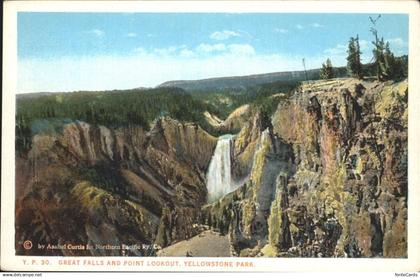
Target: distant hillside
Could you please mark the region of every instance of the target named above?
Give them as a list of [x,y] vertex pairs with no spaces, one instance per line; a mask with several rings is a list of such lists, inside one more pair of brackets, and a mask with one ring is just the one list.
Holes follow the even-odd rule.
[[16,94],[16,99],[33,99],[45,96],[56,96],[60,94],[77,93],[89,94],[108,93],[116,93],[133,92],[137,92],[150,90],[153,88],[143,87],[136,87],[138,88],[126,89],[119,89],[107,90],[97,91],[93,90],[87,91],[83,90],[75,91],[70,91],[64,92],[66,91],[46,92],[40,92],[20,93]]
[[53,92],[36,92],[34,93],[26,93],[16,94],[16,99],[32,99],[44,96],[50,96],[54,94]]
[[[244,88],[257,85],[281,81],[301,81],[305,80],[305,71],[288,71],[284,72],[280,72],[242,76],[213,78],[198,80],[178,80],[165,82],[157,87],[176,87],[191,91],[192,90],[220,90],[230,88]],[[315,79],[319,79],[319,75],[320,69],[307,70],[307,78],[311,80]],[[337,72],[340,68],[336,68]]]
[[[222,77],[197,80],[177,80],[165,82],[156,87],[177,87],[189,91],[205,91],[231,89],[242,89],[269,83],[280,82],[298,82],[306,79],[311,80],[320,80],[320,74],[321,68],[316,69],[311,69],[306,71],[307,76],[305,76],[305,71],[289,71],[241,76]],[[402,79],[408,75],[408,55],[404,55],[396,58],[396,60],[400,65],[400,73]],[[368,63],[363,65],[364,76],[376,76],[376,68],[374,63]],[[346,66],[342,66],[340,67],[334,67],[334,77],[348,77]]]

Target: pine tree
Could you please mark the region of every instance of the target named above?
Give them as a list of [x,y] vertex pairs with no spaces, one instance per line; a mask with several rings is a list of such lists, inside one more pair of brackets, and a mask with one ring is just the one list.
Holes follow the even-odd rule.
[[383,38],[374,43],[375,47],[373,51],[376,68],[376,74],[379,81],[383,81],[390,80],[400,77],[401,76],[397,76],[400,71],[394,55],[390,49],[389,42],[385,43]]
[[378,37],[377,29],[375,28],[376,22],[380,17],[379,15],[376,20],[370,19],[373,25],[370,30],[376,39],[372,42],[374,46],[373,52],[377,78],[380,81],[384,81],[402,77],[401,74],[402,71],[400,67],[400,63],[397,62],[393,54],[390,49],[389,42],[385,43],[383,37],[380,40]]
[[396,76],[396,63],[394,55],[391,51],[390,49],[389,42],[386,42],[384,50],[384,74],[386,79],[389,80],[394,79]]
[[373,26],[373,27],[370,28],[370,32],[374,35],[375,39],[372,43],[374,46],[373,52],[374,62],[376,70],[377,79],[381,81],[383,80],[383,73],[381,64],[383,63],[383,37],[381,41],[380,39],[379,41],[376,27],[376,23],[378,19],[379,21],[380,15],[375,19],[374,20],[371,16],[369,18]]
[[323,79],[330,79],[334,77],[333,71],[333,67],[330,59],[328,58],[326,62],[322,64],[322,68],[320,74],[320,78]]
[[375,41],[371,43],[373,43],[375,47],[373,50],[374,59],[374,63],[376,68],[376,74],[378,81],[382,81],[386,80],[386,76],[385,71],[386,70],[385,65],[384,51],[385,45],[383,38],[380,41],[377,37],[375,33]]
[[347,69],[350,75],[358,78],[361,79],[363,78],[363,71],[361,62],[360,58],[361,50],[360,52],[359,38],[357,34],[356,38],[352,37],[350,39],[347,54],[348,52],[347,63]]

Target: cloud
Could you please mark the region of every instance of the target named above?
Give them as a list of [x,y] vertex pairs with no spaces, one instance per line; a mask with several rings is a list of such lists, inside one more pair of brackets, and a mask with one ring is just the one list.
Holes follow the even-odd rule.
[[226,44],[221,43],[215,44],[211,44],[201,43],[196,49],[198,50],[196,51],[208,53],[216,51],[224,51],[227,49],[225,45]]
[[239,37],[242,35],[239,33],[234,31],[226,30],[222,30],[224,31],[219,31],[213,32],[210,36],[211,39],[216,40],[226,40],[232,37]]
[[363,52],[369,50],[369,47],[372,45],[371,42],[370,42],[366,40],[359,40],[359,46],[361,51]]
[[321,28],[325,27],[325,26],[321,24],[314,22],[316,23],[312,23],[311,26],[315,28]]
[[89,34],[93,35],[97,37],[101,37],[105,35],[105,32],[103,30],[97,29],[94,29],[86,31],[87,34]]
[[339,55],[346,54],[347,48],[347,46],[342,44],[337,44],[336,46],[332,48],[328,48],[323,51],[325,53],[323,54],[334,55]]
[[124,35],[127,37],[137,37],[137,33],[132,32],[130,32]]
[[238,33],[239,32],[241,37],[245,37],[249,39],[253,39],[255,37],[248,32],[243,30],[238,30]]
[[207,44],[203,43],[196,47],[196,51],[199,52],[207,54],[214,53],[219,54],[221,53],[226,55],[227,54],[238,56],[254,55],[255,51],[254,47],[249,44],[230,44],[226,45],[222,43],[214,44]]
[[283,34],[285,34],[289,32],[288,29],[280,28],[275,28],[274,31],[275,32]]
[[182,49],[179,54],[181,56],[179,57],[187,58],[191,58],[197,55],[196,54],[194,51],[187,49]]
[[[312,23],[308,25],[306,25],[306,27],[318,28],[323,28],[326,26],[319,23],[315,22],[316,23]],[[296,28],[300,30],[306,29],[305,28],[305,26],[301,25],[302,24],[296,24],[295,27]]]
[[385,40],[389,42],[391,47],[396,49],[399,48],[404,48],[408,46],[408,43],[403,40],[402,38],[398,37],[396,38],[392,38]]
[[174,58],[178,58],[180,57],[185,58],[202,57],[220,55],[229,56],[244,56],[255,55],[256,52],[253,46],[249,44],[230,44],[218,43],[214,44],[202,43],[195,47],[191,49],[184,45],[177,45],[161,48],[146,49],[142,47],[138,47],[133,49],[133,53],[138,54],[150,56],[158,56],[160,57],[165,56]]
[[153,49],[153,52],[159,55],[163,55],[165,56],[170,55],[174,55],[180,51],[181,50],[186,48],[186,46],[184,45],[174,45],[176,46],[171,46],[164,48],[157,48]]
[[408,51],[408,42],[399,37],[394,38],[386,39],[385,41],[389,42],[391,50],[393,51],[396,56],[406,55]]
[[227,46],[227,47],[232,55],[238,56],[242,56],[255,55],[255,51],[254,47],[248,44],[231,44]]

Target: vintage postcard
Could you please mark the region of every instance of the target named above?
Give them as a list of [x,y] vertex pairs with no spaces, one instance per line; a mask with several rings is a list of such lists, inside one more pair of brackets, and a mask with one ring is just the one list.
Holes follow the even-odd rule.
[[419,18],[420,6],[417,1],[347,1],[163,2],[155,1],[121,2],[14,1],[5,3],[3,94],[1,237],[1,270],[46,271],[262,271],[365,270],[420,271],[419,254],[419,148],[417,144],[419,111]]

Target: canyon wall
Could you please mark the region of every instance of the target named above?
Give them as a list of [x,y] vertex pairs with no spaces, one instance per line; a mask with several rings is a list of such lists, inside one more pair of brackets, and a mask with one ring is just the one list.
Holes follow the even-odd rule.
[[236,140],[234,172],[239,175],[250,174],[250,179],[246,185],[212,205],[203,207],[204,221],[229,234],[232,246],[232,254],[242,256],[327,257],[407,257],[407,111],[408,89],[406,80],[399,83],[337,79],[328,81],[317,81],[304,84],[288,99],[280,104],[272,118],[268,121],[257,114],[254,118],[254,127],[251,123],[242,129]]
[[154,255],[150,250],[133,250],[126,253],[113,249],[93,249],[89,251],[59,249],[41,250],[34,248],[27,250],[23,249],[22,242],[27,239],[31,239],[33,244],[58,245],[66,243],[79,244],[108,244],[112,245],[153,244],[164,246],[169,244],[173,241],[185,239],[197,233],[193,224],[199,220],[201,206],[206,203],[207,192],[205,182],[205,174],[216,144],[217,139],[208,134],[195,124],[182,124],[168,117],[158,119],[149,133],[138,127],[128,127],[108,128],[104,126],[93,126],[83,122],[66,123],[59,132],[37,134],[33,138],[32,148],[25,157],[16,158],[16,248],[18,254],[77,255]]

